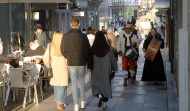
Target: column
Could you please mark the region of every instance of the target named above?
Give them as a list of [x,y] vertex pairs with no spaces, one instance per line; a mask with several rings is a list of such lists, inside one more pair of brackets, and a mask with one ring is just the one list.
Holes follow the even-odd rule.
[[190,84],[189,83],[190,80],[188,79],[190,76],[188,73],[188,41],[188,0],[183,0],[182,3],[181,7],[178,8],[182,8],[182,26],[179,30],[179,35],[178,39],[179,43],[179,49],[178,56],[179,54],[178,61],[178,65],[179,71],[178,69],[179,79],[179,111],[188,111],[190,110],[188,106],[189,105],[189,101],[188,99],[190,95],[189,88]]
[[87,16],[86,18],[87,14],[87,11],[85,10],[84,12],[83,23],[84,24],[83,27],[84,28],[87,30],[87,25],[86,27],[87,22],[86,24],[87,20],[86,22]]
[[58,11],[58,25],[57,23],[58,27],[58,30],[61,31],[62,31],[61,24],[62,26],[61,17],[62,19],[60,11]]
[[89,10],[87,8],[86,13],[86,26],[88,29],[89,25]]
[[93,18],[93,27],[97,28],[96,25],[96,15],[94,15]]

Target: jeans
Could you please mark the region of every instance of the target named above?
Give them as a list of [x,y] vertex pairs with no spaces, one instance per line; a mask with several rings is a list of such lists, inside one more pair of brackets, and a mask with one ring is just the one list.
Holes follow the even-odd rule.
[[79,79],[80,87],[80,97],[81,101],[84,100],[85,100],[85,66],[68,66],[68,69],[70,74],[72,85],[72,89],[74,104],[79,104],[78,93],[78,81]]
[[66,104],[67,92],[67,86],[54,86],[54,90],[55,98],[56,102],[59,103]]

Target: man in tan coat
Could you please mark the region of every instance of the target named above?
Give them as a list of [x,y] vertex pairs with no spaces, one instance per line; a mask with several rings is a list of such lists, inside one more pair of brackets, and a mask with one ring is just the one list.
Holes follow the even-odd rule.
[[[128,63],[129,65],[129,70],[131,75],[130,82],[133,83],[134,83],[134,79],[135,67],[135,62],[136,62],[135,60],[131,60],[130,58],[126,56],[126,53],[128,50],[133,48],[134,49],[138,48],[139,46],[138,40],[136,35],[132,34],[131,25],[129,24],[127,24],[122,30],[126,31],[122,34],[121,34],[117,43],[117,50],[120,56],[122,56],[122,71],[127,71],[128,67]],[[125,74],[124,79],[123,85],[126,86],[127,84],[127,77]]]

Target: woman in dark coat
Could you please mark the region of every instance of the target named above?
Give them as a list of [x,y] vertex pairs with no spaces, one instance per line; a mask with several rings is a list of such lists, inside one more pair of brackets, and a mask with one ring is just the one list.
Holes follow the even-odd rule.
[[104,33],[99,31],[99,32],[96,33],[95,39],[91,49],[92,50],[93,58],[93,68],[91,76],[92,93],[95,97],[96,95],[99,99],[98,107],[106,108],[106,102],[109,100],[107,99],[112,97],[112,94],[110,81],[111,65],[116,73],[118,69],[116,60],[113,49],[107,43],[105,38]]
[[[166,78],[164,68],[162,56],[160,50],[161,49],[159,49],[156,56],[154,61],[153,62],[147,59],[145,60],[143,72],[142,79],[142,81],[155,81],[154,84],[158,85],[158,81],[166,81]],[[160,47],[161,48],[163,49],[164,47],[164,41],[159,34],[158,34],[156,29],[152,29],[151,32],[151,33],[147,38],[144,43],[143,48],[143,50],[145,53],[152,39],[154,38],[160,41],[162,41],[162,43]]]

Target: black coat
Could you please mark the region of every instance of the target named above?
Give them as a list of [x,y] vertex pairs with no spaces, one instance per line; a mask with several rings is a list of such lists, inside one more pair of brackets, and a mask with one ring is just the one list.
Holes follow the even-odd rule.
[[20,36],[20,46],[19,43],[18,38],[19,37],[15,36],[13,42],[14,51],[15,50],[19,50],[19,46],[23,51],[25,47],[25,42],[22,36]]
[[[143,72],[142,79],[142,81],[156,81],[154,80],[161,81],[166,81],[166,77],[165,74],[163,61],[162,56],[160,50],[158,50],[158,52],[156,56],[154,61],[153,62],[147,59],[145,60]],[[145,41],[143,47],[143,48],[147,50],[148,47],[153,37],[150,34]],[[164,48],[164,41],[157,33],[156,39],[162,41],[162,43],[160,47],[160,48]]]
[[87,65],[88,69],[92,69],[92,55],[90,49],[90,45],[87,37],[85,33],[84,35],[79,29],[71,29],[69,32],[64,35],[61,43],[61,52],[63,56],[67,59],[68,66],[85,66],[87,62]]

